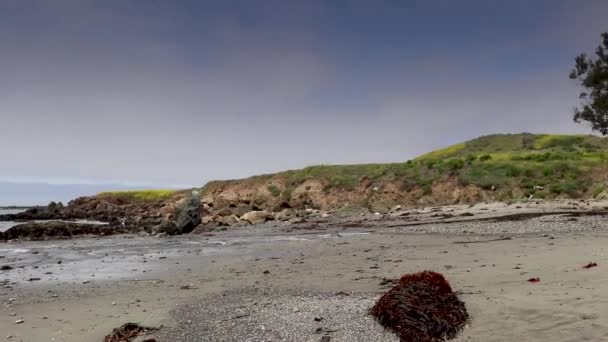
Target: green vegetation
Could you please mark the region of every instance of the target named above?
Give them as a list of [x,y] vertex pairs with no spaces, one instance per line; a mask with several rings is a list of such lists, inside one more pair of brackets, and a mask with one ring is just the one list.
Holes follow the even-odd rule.
[[281,195],[281,191],[276,185],[272,184],[267,187],[268,191],[275,197],[279,197]]
[[[509,200],[531,196],[538,198],[594,196],[603,191],[603,186],[599,186],[608,175],[608,138],[586,135],[537,135],[526,133],[514,134],[489,135],[439,150],[402,163],[347,165],[319,165],[267,175],[261,175],[238,181],[242,183],[264,184],[272,195],[288,202],[294,190],[309,179],[321,183],[325,192],[358,190],[376,188],[380,191],[389,181],[397,185],[401,192],[417,191],[418,194],[431,195],[435,184],[442,181],[456,182],[462,186],[473,185],[496,193],[496,199]],[[213,181],[203,188],[212,188]],[[596,176],[605,174],[601,180]]]
[[177,190],[158,189],[160,190],[138,190],[120,191],[116,191],[104,192],[97,195],[100,196],[108,196],[123,197],[140,201],[150,201],[163,200],[169,198],[175,194]]
[[584,53],[576,57],[575,62],[575,67],[570,74],[570,78],[577,81],[582,90],[579,95],[580,107],[575,109],[574,116],[574,122],[580,122],[585,121],[591,124],[592,129],[599,132],[604,135],[608,135],[608,32],[602,33],[602,41],[595,51],[596,58],[590,58]]

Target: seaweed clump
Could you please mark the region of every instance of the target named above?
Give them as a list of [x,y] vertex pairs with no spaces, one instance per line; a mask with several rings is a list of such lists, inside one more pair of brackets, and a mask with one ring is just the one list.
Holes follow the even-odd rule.
[[397,284],[384,294],[375,304],[370,312],[382,326],[396,333],[403,342],[438,342],[454,338],[464,327],[469,318],[464,302],[460,300],[444,277],[439,273],[428,271],[403,275]]
[[[111,334],[107,335],[102,342],[128,342],[132,341],[139,336],[155,329],[153,328],[145,327],[135,323],[126,323],[121,326],[113,330]],[[153,338],[143,341],[146,342],[156,342]]]

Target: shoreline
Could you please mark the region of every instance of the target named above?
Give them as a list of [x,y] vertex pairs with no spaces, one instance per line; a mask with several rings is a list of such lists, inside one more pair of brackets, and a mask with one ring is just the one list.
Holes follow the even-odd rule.
[[[126,235],[32,242],[11,242],[0,245],[0,263],[16,267],[9,271],[0,271],[0,330],[13,337],[9,340],[99,341],[113,329],[127,322],[135,322],[163,328],[151,334],[159,341],[236,341],[246,336],[252,341],[272,340],[297,341],[320,341],[323,336],[330,336],[332,341],[397,341],[366,316],[366,309],[386,287],[380,284],[403,274],[428,269],[443,273],[465,301],[472,315],[470,326],[454,341],[502,341],[509,340],[544,341],[549,337],[556,341],[599,340],[608,336],[608,327],[598,319],[607,313],[608,292],[603,285],[608,277],[601,269],[607,262],[608,221],[599,216],[567,217],[557,214],[512,221],[478,221],[441,223],[437,210],[428,209],[418,214],[408,214],[408,221],[436,220],[422,225],[389,227],[381,217],[368,216],[360,227],[345,227],[343,223],[355,221],[353,217],[334,222],[308,222],[295,225],[267,223],[262,225],[231,228],[225,231],[160,238]],[[480,217],[507,214],[512,208],[507,207],[479,211]],[[580,267],[592,261],[600,266],[586,271]],[[529,284],[526,279],[539,276],[541,283]],[[472,209],[450,207],[450,213]],[[324,316],[321,322],[313,320],[318,314]],[[364,329],[353,329],[353,322]]]

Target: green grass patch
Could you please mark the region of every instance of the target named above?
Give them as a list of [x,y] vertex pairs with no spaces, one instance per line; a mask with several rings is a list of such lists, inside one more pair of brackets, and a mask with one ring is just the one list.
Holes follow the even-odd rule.
[[116,191],[103,192],[97,195],[100,196],[111,196],[124,197],[141,201],[151,201],[168,199],[175,194],[177,190],[158,189],[156,190],[138,190]]
[[276,185],[272,184],[267,187],[267,189],[271,194],[274,197],[278,197],[281,195],[281,191]]

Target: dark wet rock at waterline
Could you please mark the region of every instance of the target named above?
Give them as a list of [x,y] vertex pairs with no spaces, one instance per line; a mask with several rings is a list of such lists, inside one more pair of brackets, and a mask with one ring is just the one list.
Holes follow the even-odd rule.
[[37,240],[60,239],[68,239],[76,236],[91,235],[101,236],[134,232],[134,228],[120,225],[116,226],[105,224],[86,224],[70,222],[48,221],[50,222],[31,222],[20,224],[11,228],[4,232],[0,232],[0,240]]
[[8,214],[0,215],[0,221],[20,221],[43,220],[49,220],[54,219],[56,220],[65,219],[63,212],[64,207],[62,203],[51,202],[48,206],[44,207],[34,207],[22,212],[17,213],[13,214]]

